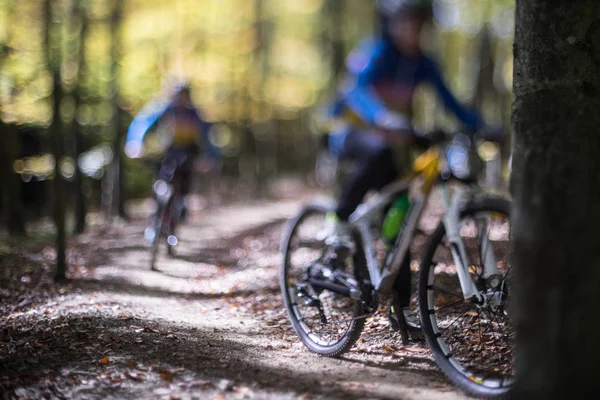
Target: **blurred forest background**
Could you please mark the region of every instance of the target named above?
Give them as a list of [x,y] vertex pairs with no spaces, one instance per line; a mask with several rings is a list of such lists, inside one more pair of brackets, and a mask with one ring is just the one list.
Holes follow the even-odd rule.
[[[0,0],[0,158],[1,226],[12,234],[24,233],[28,222],[53,217],[58,222],[58,236],[83,231],[92,221],[90,209],[105,220],[124,214],[124,200],[149,196],[153,171],[149,165],[123,156],[123,140],[131,119],[148,101],[178,79],[186,79],[192,84],[193,100],[216,125],[210,139],[223,150],[224,158],[220,191],[224,194],[262,193],[267,182],[292,175],[313,184],[315,161],[325,128],[321,121],[322,109],[343,70],[345,56],[361,38],[378,31],[378,17],[372,0]],[[487,122],[509,127],[512,79],[513,0],[440,0],[436,3],[434,23],[424,42],[429,51],[437,57],[450,86],[463,102],[480,108]],[[452,128],[456,122],[446,117],[433,94],[424,87],[417,95],[417,125],[424,128],[439,124]]]

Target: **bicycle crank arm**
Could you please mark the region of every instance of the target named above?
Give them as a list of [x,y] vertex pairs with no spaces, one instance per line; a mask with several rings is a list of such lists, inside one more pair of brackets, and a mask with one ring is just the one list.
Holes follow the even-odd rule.
[[355,299],[360,300],[362,295],[361,291],[357,289],[351,288],[328,281],[312,277],[307,280],[313,287],[321,289],[325,289],[335,293],[339,294]]

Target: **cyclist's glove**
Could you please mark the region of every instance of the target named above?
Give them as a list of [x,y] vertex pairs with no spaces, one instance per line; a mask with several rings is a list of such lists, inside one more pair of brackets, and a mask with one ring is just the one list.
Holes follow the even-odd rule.
[[415,131],[414,133],[415,141],[415,145],[422,148],[426,149],[438,143],[440,143],[446,140],[448,136],[443,130],[439,129],[435,129],[435,130],[425,133]]

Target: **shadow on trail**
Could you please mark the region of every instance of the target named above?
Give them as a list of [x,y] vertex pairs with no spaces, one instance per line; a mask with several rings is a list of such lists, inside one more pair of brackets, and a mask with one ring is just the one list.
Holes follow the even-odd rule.
[[221,292],[183,292],[175,290],[171,290],[160,287],[154,287],[127,281],[122,279],[116,278],[102,277],[104,278],[96,280],[86,279],[76,279],[69,281],[78,289],[84,292],[106,292],[126,294],[144,297],[169,298],[177,298],[187,300],[218,299],[253,296],[262,294],[278,292],[279,288],[265,286],[259,289],[247,289],[233,290]]
[[182,234],[180,238],[180,244],[183,250],[178,252],[176,248],[173,258],[192,263],[199,263],[214,264],[226,267],[235,267],[243,256],[235,256],[235,250],[244,248],[246,239],[247,240],[259,237],[283,224],[286,220],[282,218],[278,218],[271,221],[256,226],[250,227],[229,235],[225,235],[217,240],[211,239],[203,242],[201,239],[195,240],[189,239]]
[[[371,392],[353,387],[345,387],[340,380],[326,378],[317,370],[295,368],[295,363],[273,367],[261,362],[269,356],[268,346],[258,347],[204,330],[148,321],[135,318],[126,319],[107,316],[86,316],[80,317],[71,315],[53,319],[42,319],[27,331],[9,327],[0,331],[0,341],[8,344],[9,354],[0,354],[0,387],[5,393],[25,384],[46,381],[46,385],[62,381],[56,377],[63,377],[73,388],[81,384],[79,375],[94,377],[98,385],[109,388],[113,396],[126,397],[140,393],[146,385],[159,386],[163,383],[156,376],[154,382],[150,382],[151,377],[129,380],[123,385],[112,383],[109,376],[128,376],[125,371],[133,365],[172,371],[175,381],[191,374],[197,379],[219,380],[226,379],[237,385],[257,387],[265,391],[289,392],[325,395],[329,398],[357,399],[374,396]],[[85,398],[102,398],[105,394],[96,389]],[[99,360],[108,357],[104,366]]]
[[[160,248],[158,269],[166,271],[170,261],[179,261],[194,264],[209,264],[229,268],[236,268],[240,261],[245,258],[245,252],[241,250],[252,240],[262,236],[266,232],[277,228],[284,222],[285,218],[276,218],[267,222],[239,230],[229,234],[225,233],[216,235],[201,230],[202,225],[184,225],[178,234],[179,242],[171,256],[166,254],[166,244],[162,244]],[[138,223],[129,225],[123,228],[90,233],[84,242],[75,243],[76,247],[86,247],[93,266],[121,265],[123,260],[133,253],[141,268],[150,265],[150,247],[143,237],[144,225]]]
[[[428,368],[437,368],[437,364],[429,358],[416,356],[404,356],[394,361],[379,361],[361,360],[346,356],[340,358],[346,362],[347,362],[385,370],[402,371],[415,371],[416,368],[408,366],[409,363],[422,364],[426,364]],[[421,374],[431,376],[431,378],[439,378],[440,374],[433,370],[427,370],[423,369]],[[365,352],[369,355],[386,355],[386,353],[380,352]]]

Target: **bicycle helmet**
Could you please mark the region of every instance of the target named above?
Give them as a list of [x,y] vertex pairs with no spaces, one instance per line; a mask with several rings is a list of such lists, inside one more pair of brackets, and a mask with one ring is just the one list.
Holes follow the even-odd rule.
[[185,82],[178,84],[175,88],[174,93],[175,95],[182,94],[187,94],[189,95],[191,91],[191,86],[189,83]]
[[383,18],[400,18],[412,16],[420,16],[426,18],[432,15],[433,0],[377,0],[376,7]]

